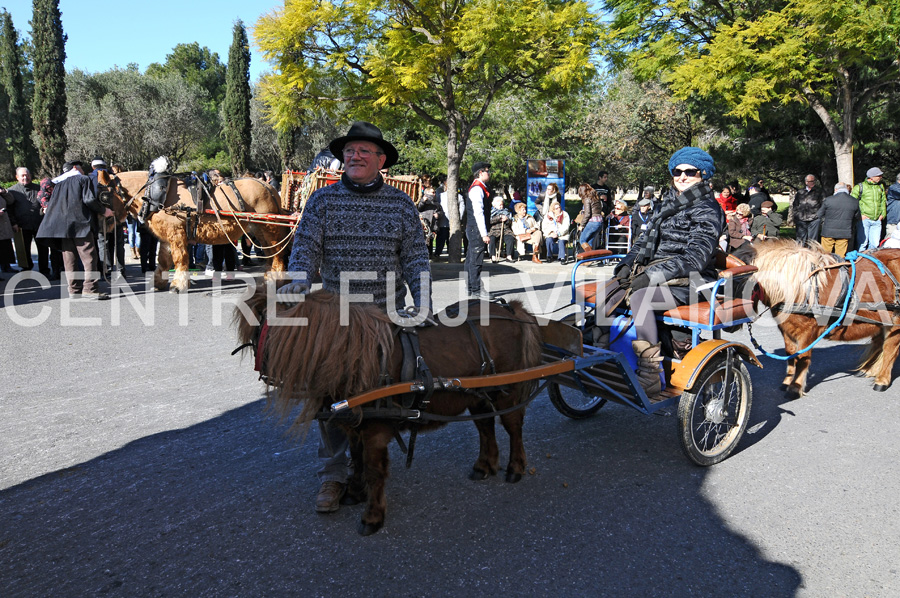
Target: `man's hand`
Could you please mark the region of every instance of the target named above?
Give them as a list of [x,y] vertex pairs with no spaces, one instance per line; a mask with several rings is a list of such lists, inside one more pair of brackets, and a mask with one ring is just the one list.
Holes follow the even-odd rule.
[[307,283],[299,281],[294,281],[280,287],[277,291],[276,301],[286,307],[292,307],[299,303],[299,298],[297,296],[306,294],[309,288]]
[[489,244],[490,242],[490,236],[483,236],[482,239],[485,244]]
[[632,268],[627,264],[622,262],[614,268],[614,277],[618,279],[623,281],[628,280],[631,274]]
[[426,310],[421,313],[419,308],[415,306],[410,306],[397,312],[401,320],[399,323],[400,326],[414,326],[422,328],[439,325],[430,310]]

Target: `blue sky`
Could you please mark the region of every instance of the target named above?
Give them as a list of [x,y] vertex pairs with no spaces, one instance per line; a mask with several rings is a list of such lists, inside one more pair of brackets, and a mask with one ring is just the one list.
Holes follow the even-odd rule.
[[[143,2],[124,0],[118,2],[61,0],[59,4],[64,32],[68,37],[66,45],[66,70],[78,68],[88,72],[102,72],[117,66],[124,67],[130,63],[137,63],[142,72],[152,62],[163,63],[176,44],[196,42],[219,54],[220,61],[227,63],[233,25],[237,19],[243,20],[251,40],[251,82],[256,81],[260,74],[270,69],[253,44],[252,28],[260,16],[283,6],[283,0],[151,0]],[[32,0],[0,0],[0,7],[5,7],[12,17],[14,25],[21,37],[31,37]]]

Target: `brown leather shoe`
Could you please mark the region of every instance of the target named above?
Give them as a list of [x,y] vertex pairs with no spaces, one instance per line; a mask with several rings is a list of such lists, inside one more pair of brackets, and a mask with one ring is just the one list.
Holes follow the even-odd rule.
[[533,262],[538,264],[542,263],[537,253],[533,253],[532,260]]
[[591,251],[593,250],[592,246],[588,243],[582,243],[581,246],[584,252]]
[[316,498],[316,511],[322,513],[329,513],[337,511],[340,506],[340,501],[346,490],[346,484],[334,481],[325,481],[322,484]]

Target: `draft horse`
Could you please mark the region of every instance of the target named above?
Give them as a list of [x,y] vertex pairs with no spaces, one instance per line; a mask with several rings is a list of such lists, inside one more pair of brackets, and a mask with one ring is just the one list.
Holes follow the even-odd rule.
[[[284,418],[299,404],[303,407],[294,422],[293,431],[304,429],[333,403],[379,387],[387,380],[401,381],[403,350],[398,338],[399,329],[382,310],[372,305],[350,304],[348,325],[340,325],[340,296],[321,290],[307,295],[304,302],[277,312],[281,318],[307,318],[306,325],[267,327],[263,346],[256,346],[259,368],[278,391],[269,396],[271,405]],[[506,372],[537,366],[541,364],[541,332],[535,318],[516,300],[506,305],[488,304],[489,325],[480,325],[481,303],[451,306],[448,310],[469,308],[467,319],[458,326],[440,325],[416,329],[422,357],[434,377],[454,378]],[[348,434],[354,469],[343,503],[352,504],[368,501],[357,529],[362,536],[374,533],[383,526],[386,508],[385,487],[389,464],[388,445],[401,431],[415,428],[422,432],[443,426],[445,422],[429,420],[413,423],[406,419],[379,416],[379,409],[396,409],[403,399],[394,397],[368,413],[355,408],[352,419],[338,421]],[[522,434],[525,407],[536,382],[528,381],[481,393],[436,390],[420,408],[438,417],[457,416],[468,410],[472,416],[485,416],[474,421],[479,433],[480,451],[469,478],[480,480],[497,473],[499,457],[493,412],[509,410],[498,417],[509,436],[510,452],[505,481],[518,483],[526,468],[526,458]],[[259,333],[258,326],[239,308],[234,315],[241,344],[250,343]],[[260,322],[265,318],[266,297],[264,288],[245,304]],[[492,358],[493,370],[486,371],[485,354]]]
[[[758,268],[755,278],[757,285],[755,298],[772,310],[782,334],[788,356],[810,345],[839,318],[848,292],[852,292],[846,316],[825,338],[834,341],[871,340],[858,368],[858,375],[874,378],[874,391],[885,391],[891,385],[892,371],[900,345],[900,289],[896,283],[900,278],[900,250],[891,249],[879,250],[871,253],[887,270],[883,275],[876,263],[862,256],[856,262],[856,279],[851,290],[848,272],[851,264],[834,254],[826,253],[817,243],[807,248],[791,239],[764,242],[754,246],[755,252],[752,261]],[[781,388],[790,400],[804,395],[811,361],[811,349],[788,361],[786,374]]]
[[[175,273],[170,286],[172,292],[186,292],[190,283],[188,251],[191,243],[214,244],[236,243],[246,231],[257,239],[270,263],[270,271],[284,272],[291,230],[282,226],[256,222],[239,222],[230,217],[198,213],[194,194],[181,176],[172,175],[165,199],[159,211],[151,212],[146,220],[146,224],[154,235],[161,241],[154,278],[154,287],[163,291],[168,283],[168,270],[174,266]],[[208,194],[199,190],[205,206],[219,210],[273,214],[281,214],[279,197],[274,187],[254,178],[239,178],[232,181],[241,198],[238,198],[231,186],[223,184],[212,187]],[[143,194],[148,178],[148,171],[128,171],[117,174],[119,189],[129,213],[137,218],[145,201]]]

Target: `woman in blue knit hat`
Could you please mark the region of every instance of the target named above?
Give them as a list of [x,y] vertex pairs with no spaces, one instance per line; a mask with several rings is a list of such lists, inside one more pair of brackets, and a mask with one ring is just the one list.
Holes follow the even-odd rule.
[[695,147],[684,147],[673,154],[668,163],[668,169],[672,177],[672,188],[663,197],[659,210],[651,219],[650,224],[615,270],[615,277],[631,288],[630,303],[635,323],[637,340],[633,340],[633,349],[638,358],[638,377],[648,396],[653,397],[661,391],[660,374],[663,357],[654,313],[699,300],[697,288],[717,279],[714,261],[719,239],[725,229],[725,217],[708,182],[715,172],[714,160],[707,152]]

